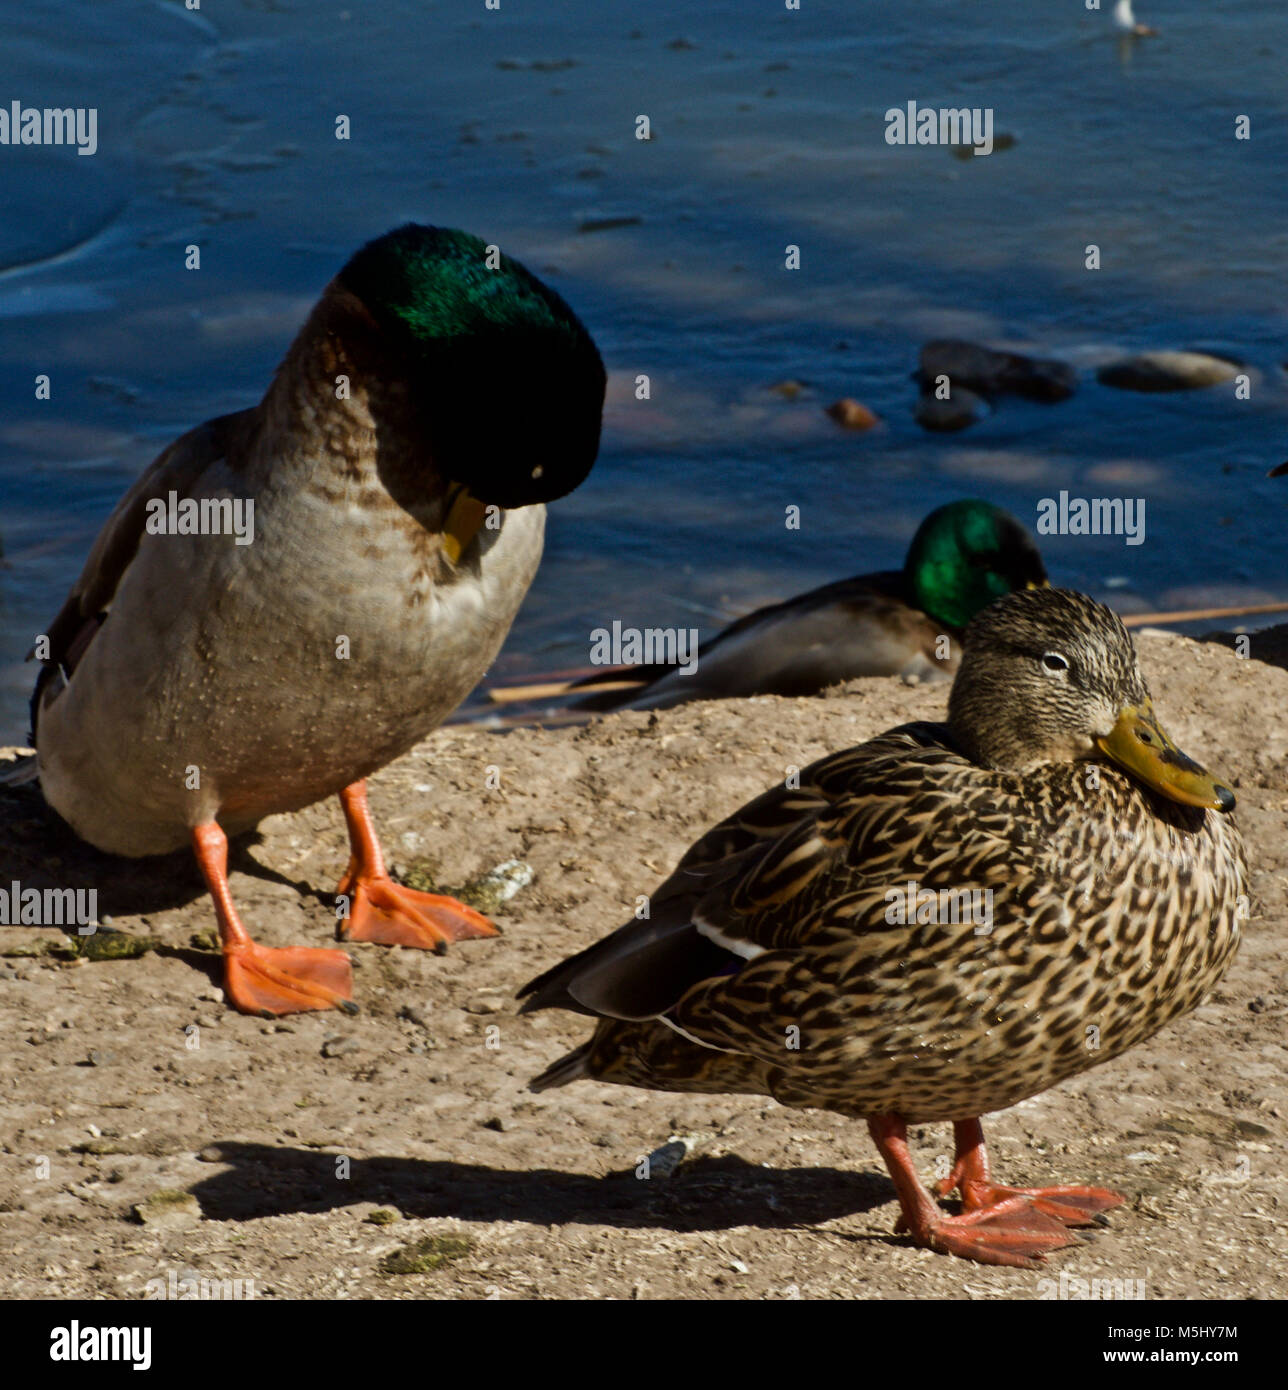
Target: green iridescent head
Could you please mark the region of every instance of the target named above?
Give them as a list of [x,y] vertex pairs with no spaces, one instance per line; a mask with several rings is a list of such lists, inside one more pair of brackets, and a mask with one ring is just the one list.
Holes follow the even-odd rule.
[[967,499],[939,507],[922,522],[911,544],[904,569],[906,583],[917,605],[932,618],[950,628],[961,629],[983,608],[1013,590],[1044,586],[1048,576],[1032,536],[1016,519],[1002,509],[979,499]]
[[480,501],[511,508],[555,499],[575,489],[588,474],[597,455],[606,378],[602,361],[589,334],[563,299],[512,258],[489,251],[483,240],[461,231],[409,223],[365,245],[340,272],[339,281],[359,298],[411,365],[410,377],[423,405],[436,468],[451,481],[463,484]]

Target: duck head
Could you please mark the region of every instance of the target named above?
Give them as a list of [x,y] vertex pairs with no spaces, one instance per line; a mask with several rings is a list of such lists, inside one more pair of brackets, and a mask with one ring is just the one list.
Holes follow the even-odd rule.
[[511,508],[552,501],[574,490],[589,473],[597,453],[607,375],[590,335],[563,299],[518,262],[489,248],[480,238],[458,230],[409,223],[367,244],[348,261],[337,280],[362,302],[398,356],[406,362],[409,382],[420,404],[437,471],[476,503]]
[[1234,792],[1179,749],[1161,727],[1139,668],[1133,642],[1116,613],[1085,595],[1067,590],[1046,588],[1013,592],[982,611],[966,629],[962,661],[949,697],[949,724],[955,741],[972,760],[988,768],[1023,771],[1045,764],[1092,759],[1116,763],[1155,791],[1179,803],[1227,812],[1235,806]]
[[1001,508],[976,498],[943,505],[925,518],[914,537],[905,562],[905,583],[917,606],[935,620],[955,629],[964,628],[974,615],[1001,596],[1017,589],[1046,586],[1048,579],[1041,557],[1029,532],[1015,518]]

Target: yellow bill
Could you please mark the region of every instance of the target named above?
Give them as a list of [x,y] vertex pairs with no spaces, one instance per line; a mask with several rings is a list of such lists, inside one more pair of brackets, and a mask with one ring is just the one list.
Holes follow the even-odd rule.
[[1235,793],[1178,748],[1160,726],[1151,701],[1147,699],[1142,705],[1124,707],[1110,733],[1096,741],[1101,750],[1115,762],[1135,775],[1148,786],[1179,803],[1227,812],[1235,808]]
[[444,553],[454,566],[459,564],[462,555],[482,525],[486,515],[486,507],[469,493],[465,487],[459,487],[451,501],[443,528],[442,539]]

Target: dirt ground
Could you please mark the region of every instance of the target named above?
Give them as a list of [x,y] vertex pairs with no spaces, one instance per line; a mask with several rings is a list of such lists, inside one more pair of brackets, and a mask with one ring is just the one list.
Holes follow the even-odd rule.
[[[1125,1190],[1131,1201],[1086,1243],[1053,1256],[1043,1272],[990,1269],[913,1248],[894,1235],[894,1192],[861,1124],[752,1098],[655,1095],[584,1082],[533,1097],[525,1080],[587,1034],[585,1021],[563,1014],[516,1018],[511,997],[530,976],[622,922],[700,831],[796,766],[910,718],[942,716],[945,690],[866,680],[817,700],[759,699],[610,717],[588,727],[495,732],[446,728],[372,781],[371,800],[392,862],[405,873],[428,866],[441,885],[459,885],[510,859],[530,865],[535,879],[496,913],[504,938],[458,946],[446,957],[362,944],[352,949],[360,1016],[300,1015],[275,1023],[238,1015],[222,1005],[210,908],[188,855],[129,863],[93,853],[56,823],[30,789],[0,793],[0,885],[96,887],[112,928],[156,941],[139,957],[94,961],[41,952],[67,948],[57,928],[0,928],[0,1236],[7,1298],[143,1298],[152,1280],[236,1280],[262,1298],[1022,1298],[1078,1294],[1077,1279],[1142,1280],[1144,1297],[1288,1297],[1288,1173],[1283,1140],[1288,1101],[1288,724],[1288,673],[1254,658],[1284,651],[1254,639],[1251,661],[1216,644],[1145,635],[1141,655],[1163,719],[1180,744],[1234,783],[1253,870],[1254,914],[1232,971],[1203,1008],[1131,1053],[985,1123],[1001,1179],[1024,1184],[1089,1181]],[[329,897],[347,860],[341,813],[334,802],[266,821],[234,857],[233,892],[252,931],[267,944],[326,944],[335,923]],[[636,1163],[675,1135],[699,1135],[697,1150],[672,1176],[637,1180]],[[949,1151],[947,1126],[914,1131],[917,1158],[928,1176]]]

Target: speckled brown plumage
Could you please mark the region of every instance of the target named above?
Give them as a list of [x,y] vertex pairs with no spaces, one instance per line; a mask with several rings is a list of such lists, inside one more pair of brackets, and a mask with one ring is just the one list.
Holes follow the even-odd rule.
[[[703,836],[651,898],[649,920],[630,924],[524,987],[525,1009],[564,1006],[599,1018],[592,1039],[533,1080],[537,1091],[582,1077],[661,1090],[765,1093],[788,1105],[826,1108],[899,1130],[878,1134],[914,1232],[923,1243],[997,1263],[1027,1264],[1064,1241],[1060,1231],[1121,1200],[1098,1189],[1064,1189],[1053,1218],[1000,1207],[981,1253],[982,1215],[964,1235],[912,1195],[899,1127],[912,1122],[959,1121],[959,1156],[972,1153],[964,1126],[1114,1057],[1197,1005],[1230,964],[1248,899],[1243,843],[1230,816],[1176,797],[1229,807],[1233,795],[1175,748],[1156,724],[1130,639],[1110,612],[1080,595],[1040,589],[1003,598],[972,623],[947,725],[911,724],[814,763],[794,785],[770,790]],[[1126,749],[1154,784],[1120,767],[1123,728],[1140,742]]]
[[[1198,1004],[1223,973],[1238,941],[1238,899],[1247,892],[1240,840],[1229,818],[1167,801],[1113,768],[1097,768],[1099,789],[1087,787],[1087,768],[1072,765],[1020,774],[983,771],[947,745],[942,727],[910,726],[818,762],[801,774],[800,791],[775,790],[703,837],[653,899],[653,912],[671,911],[679,898],[701,922],[768,949],[736,973],[696,983],[666,1015],[703,1047],[658,1021],[601,1021],[584,1062],[586,1076],[665,1090],[764,1092],[788,1105],[829,1107],[856,1116],[894,1112],[911,1122],[960,1119],[1007,1107],[1124,1051]],[[910,880],[926,891],[992,890],[993,929],[977,933],[974,922],[891,926],[887,893]]]

